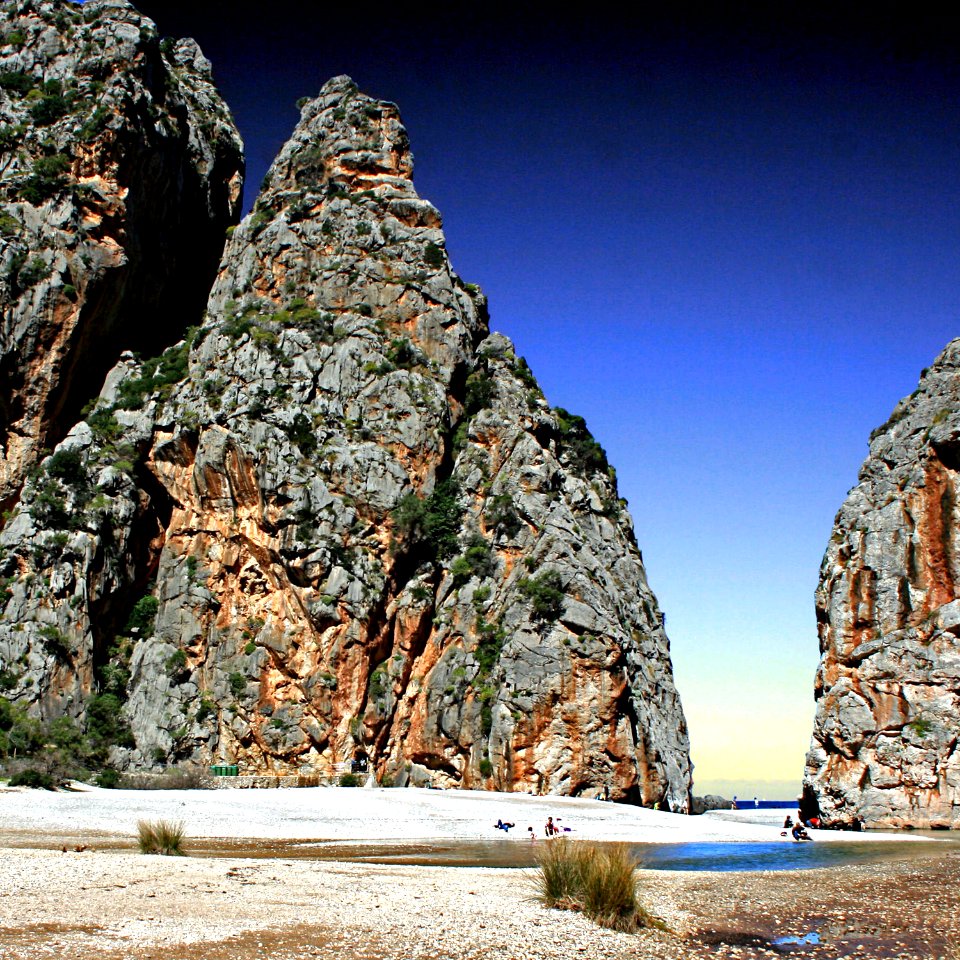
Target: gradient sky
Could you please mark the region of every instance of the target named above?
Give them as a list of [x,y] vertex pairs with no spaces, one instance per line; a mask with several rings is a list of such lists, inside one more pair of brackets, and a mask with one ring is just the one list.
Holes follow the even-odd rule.
[[337,73],[349,73],[366,93],[399,103],[414,148],[417,190],[442,210],[453,267],[489,296],[492,327],[511,337],[536,374],[549,401],[583,415],[616,466],[653,587],[667,616],[676,678],[690,726],[697,793],[711,789],[785,794],[799,783],[813,717],[813,676],[819,658],[812,595],[833,519],[867,452],[868,435],[915,386],[920,372],[960,330],[960,87],[955,24],[878,2],[860,19],[815,5],[673,5],[671,13],[566,17],[499,13],[483,5],[416,11],[365,5],[350,9],[286,0],[257,4],[139,2],[164,35],[197,37],[248,145],[248,208],[267,167],[299,117],[294,103]]

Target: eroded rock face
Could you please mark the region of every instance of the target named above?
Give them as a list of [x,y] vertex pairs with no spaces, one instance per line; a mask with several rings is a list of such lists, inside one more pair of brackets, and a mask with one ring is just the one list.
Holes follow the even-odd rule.
[[817,712],[806,776],[807,789],[815,793],[827,819],[848,822],[859,815],[872,825],[960,826],[960,603],[957,586],[960,576],[960,340],[954,340],[922,376],[918,390],[898,405],[888,423],[874,432],[860,478],[838,514],[822,565],[816,604],[822,658],[816,681]]
[[[118,764],[143,767],[180,760],[237,762],[247,771],[334,770],[365,757],[381,782],[597,795],[688,809],[690,780],[686,726],[672,679],[668,643],[611,467],[580,419],[549,407],[530,371],[505,337],[489,333],[485,298],[450,269],[438,211],[415,193],[407,137],[394,105],[369,98],[340,76],[304,107],[296,131],[273,165],[253,213],[231,235],[200,331],[154,363],[140,366],[130,355],[110,374],[98,409],[63,442],[3,532],[7,601],[0,630],[0,658],[17,697],[42,712],[82,714],[92,692],[115,691],[134,738],[114,752]],[[67,533],[50,521],[61,513],[80,518]]]
[[43,0],[31,3],[4,3],[0,8],[0,185],[4,203],[0,229],[0,510],[10,506],[42,449],[61,441],[125,348],[155,354],[199,320],[223,247],[225,229],[238,218],[242,176],[242,145],[229,112],[212,85],[209,65],[193,40],[161,41],[153,24],[123,0],[91,0],[83,5]]

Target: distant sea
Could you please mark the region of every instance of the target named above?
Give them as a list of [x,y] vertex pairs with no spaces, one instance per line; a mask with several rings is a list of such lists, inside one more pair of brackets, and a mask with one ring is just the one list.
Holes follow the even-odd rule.
[[736,801],[738,809],[796,809],[798,804],[797,799],[783,800],[757,800],[755,804],[753,799],[746,799],[738,796]]
[[795,806],[802,790],[801,782],[789,780],[766,780],[730,779],[714,779],[694,780],[693,791],[694,796],[718,795],[730,799],[737,797],[738,805],[743,807],[752,806],[754,797],[761,801],[761,806],[766,806],[768,802]]

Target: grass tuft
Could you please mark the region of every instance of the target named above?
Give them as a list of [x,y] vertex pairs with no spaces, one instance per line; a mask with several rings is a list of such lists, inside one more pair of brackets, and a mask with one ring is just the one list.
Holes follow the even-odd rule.
[[537,898],[547,907],[580,911],[600,926],[624,932],[634,932],[643,927],[666,929],[665,924],[646,910],[637,899],[636,863],[623,844],[604,845],[560,838],[546,844],[537,859],[539,872],[535,880]]
[[138,824],[138,842],[140,853],[183,856],[184,826],[182,822],[171,822],[162,820],[152,821],[140,820]]

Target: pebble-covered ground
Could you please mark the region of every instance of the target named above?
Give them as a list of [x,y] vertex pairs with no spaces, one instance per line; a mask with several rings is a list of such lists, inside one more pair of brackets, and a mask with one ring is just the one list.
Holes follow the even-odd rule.
[[314,956],[344,958],[515,960],[589,957],[598,960],[779,956],[769,943],[774,937],[819,931],[822,944],[791,950],[793,956],[822,957],[960,959],[960,853],[827,870],[730,874],[643,872],[644,900],[675,932],[613,933],[596,927],[578,914],[544,909],[534,900],[531,870],[394,866],[283,859],[165,858],[125,852],[6,849],[0,859],[0,956],[5,960],[120,960],[296,960]]

